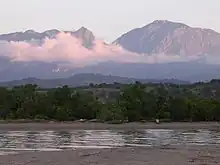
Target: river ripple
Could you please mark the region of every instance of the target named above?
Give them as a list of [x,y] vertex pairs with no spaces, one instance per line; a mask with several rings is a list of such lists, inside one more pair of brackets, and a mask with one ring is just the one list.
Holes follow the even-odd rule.
[[8,131],[0,132],[0,155],[8,154],[12,154],[16,152],[23,151],[60,151],[69,149],[84,148],[86,149],[91,148],[108,148],[121,147],[136,146],[140,147],[153,146],[162,146],[166,145],[170,146],[175,145],[213,145],[220,144],[220,132],[211,130],[196,130],[192,131],[184,130],[174,130],[152,129],[148,129],[144,130],[135,130],[127,131],[119,130],[84,130],[62,131]]

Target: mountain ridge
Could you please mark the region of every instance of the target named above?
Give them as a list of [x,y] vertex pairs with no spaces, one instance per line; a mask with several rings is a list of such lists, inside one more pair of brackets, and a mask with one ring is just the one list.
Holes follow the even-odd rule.
[[44,88],[54,88],[65,85],[72,86],[72,87],[87,86],[92,83],[93,84],[100,84],[104,83],[108,84],[119,83],[128,84],[138,82],[136,81],[143,83],[163,83],[182,84],[188,84],[191,82],[174,79],[163,79],[159,80],[155,79],[144,79],[132,78],[117,76],[99,74],[89,73],[80,73],[82,74],[77,74],[73,76],[65,78],[49,79],[43,79],[32,77],[27,78],[19,80],[16,80],[4,82],[0,82],[0,86],[5,87],[11,87],[23,85],[28,84],[37,84],[39,87]]
[[16,32],[4,34],[0,34],[0,40],[9,42],[12,41],[18,42],[19,41],[24,41],[28,42],[34,40],[43,40],[47,38],[55,38],[57,34],[61,33],[61,32],[65,33],[69,33],[73,36],[78,38],[82,40],[84,46],[88,48],[92,47],[93,43],[93,42],[95,39],[95,37],[93,33],[88,29],[82,26],[82,27],[75,31],[61,31],[57,29],[53,29],[42,31],[44,32],[38,32],[31,29],[21,32]]
[[[184,55],[188,56],[197,55],[202,55],[206,54],[211,55],[216,55],[220,54],[220,33],[208,28],[192,27],[180,22],[175,22],[167,20],[156,20],[146,25],[138,28],[135,28],[125,33],[120,36],[114,41],[110,44],[119,45],[128,51],[140,54],[144,54],[148,55],[155,54]],[[23,32],[16,32],[4,34],[0,34],[0,40],[7,41],[21,41],[42,40],[46,38],[54,38],[59,32],[69,33],[74,36],[81,39],[83,41],[83,45],[87,48],[93,48],[93,43],[96,38],[91,30],[87,29],[87,28],[83,26],[77,30],[73,31],[63,31],[55,29],[46,30],[42,32],[37,32],[31,29],[27,30]]]

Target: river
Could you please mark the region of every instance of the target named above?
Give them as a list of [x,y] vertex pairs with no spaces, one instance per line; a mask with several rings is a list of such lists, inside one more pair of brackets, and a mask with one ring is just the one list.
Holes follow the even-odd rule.
[[220,132],[213,130],[180,130],[158,129],[146,129],[142,130],[83,130],[61,131],[0,131],[0,155],[20,152],[25,151],[57,151],[70,150],[78,148],[85,148],[83,149],[92,148],[107,148],[136,146],[139,147],[162,146],[185,145],[213,145],[220,144]]

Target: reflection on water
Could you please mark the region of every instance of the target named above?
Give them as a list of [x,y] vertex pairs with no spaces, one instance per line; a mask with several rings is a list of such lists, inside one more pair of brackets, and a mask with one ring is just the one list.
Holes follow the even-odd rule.
[[85,130],[63,131],[38,131],[34,132],[28,131],[12,131],[0,132],[0,155],[13,153],[19,151],[59,151],[67,149],[84,148],[108,148],[117,147],[136,146],[140,147],[147,146],[179,145],[191,145],[220,144],[220,132],[215,131],[203,130],[190,131],[170,130],[148,129],[146,130],[127,131],[111,130]]

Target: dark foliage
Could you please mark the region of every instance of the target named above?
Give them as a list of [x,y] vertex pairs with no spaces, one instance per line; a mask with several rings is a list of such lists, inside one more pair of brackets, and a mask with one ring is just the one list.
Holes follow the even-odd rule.
[[67,86],[45,90],[41,90],[35,85],[27,84],[27,85],[15,87],[11,89],[4,88],[0,88],[0,118],[4,120],[13,119],[42,119],[49,120],[70,121],[82,119],[88,119],[86,120],[96,119],[100,121],[130,121],[128,122],[145,120],[149,121],[157,118],[168,121],[220,121],[220,81],[214,80],[209,83],[199,83],[190,85],[156,84],[142,84],[138,82],[130,85],[117,84],[97,86],[93,85],[83,89],[81,88],[70,88]]

